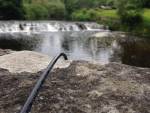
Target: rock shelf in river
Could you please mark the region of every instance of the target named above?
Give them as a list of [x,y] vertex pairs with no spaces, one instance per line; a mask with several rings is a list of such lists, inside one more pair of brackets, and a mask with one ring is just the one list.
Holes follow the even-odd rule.
[[[15,73],[28,72],[32,73],[36,73],[46,68],[52,59],[53,58],[49,58],[49,56],[39,53],[31,51],[17,51],[19,52],[15,52],[1,56],[0,57],[0,68],[6,69],[10,71],[8,72]],[[59,61],[56,66],[57,67],[64,67],[68,66],[70,62],[68,61],[64,61],[62,60],[61,62]]]

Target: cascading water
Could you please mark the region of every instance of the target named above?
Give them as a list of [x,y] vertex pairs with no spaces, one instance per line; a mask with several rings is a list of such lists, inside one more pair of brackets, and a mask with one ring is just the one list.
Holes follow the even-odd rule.
[[19,50],[28,50],[40,52],[49,55],[50,57],[54,56],[58,53],[62,52],[62,51],[66,53],[70,59],[75,60],[96,60],[101,62],[102,63],[107,63],[109,62],[110,52],[110,48],[107,49],[99,48],[97,44],[98,44],[98,40],[95,39],[97,38],[91,38],[94,34],[99,32],[103,32],[107,30],[105,26],[97,24],[98,23],[92,22],[74,22],[54,21],[0,21],[0,48],[6,49]]
[[107,28],[103,26],[93,22],[70,22],[54,21],[8,21],[10,22],[6,21],[0,21],[0,33],[7,33],[24,32],[30,33],[43,32],[49,32],[66,31],[77,31],[86,30],[90,31],[95,30],[93,31],[99,30],[103,30]]

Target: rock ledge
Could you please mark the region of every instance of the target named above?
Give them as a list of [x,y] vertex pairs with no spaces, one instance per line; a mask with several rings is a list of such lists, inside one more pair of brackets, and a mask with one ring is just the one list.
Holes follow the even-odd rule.
[[[18,51],[20,52],[15,52],[1,56],[0,57],[0,68],[6,69],[10,71],[8,72],[15,73],[28,72],[32,73],[36,73],[46,68],[52,59],[53,58],[49,58],[49,56],[39,53],[31,51]],[[57,67],[63,68],[68,66],[71,63],[68,61],[69,62],[61,60],[63,61],[58,62],[56,66]]]
[[[70,66],[66,68],[56,69],[51,73],[51,77],[49,77],[44,85],[40,91],[39,95],[36,99],[33,106],[31,113],[150,113],[150,68],[139,68],[121,64],[115,63],[111,63],[103,66],[83,61],[73,61]],[[25,101],[33,86],[39,77],[41,72],[33,74],[29,73],[11,74],[7,70],[1,69],[0,70],[0,113],[17,113]]]

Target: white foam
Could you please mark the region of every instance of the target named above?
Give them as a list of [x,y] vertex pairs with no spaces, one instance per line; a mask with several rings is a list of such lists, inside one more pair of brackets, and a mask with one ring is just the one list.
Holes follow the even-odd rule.
[[[18,32],[33,33],[46,32],[50,32],[67,31],[79,31],[84,30],[93,31],[97,31],[104,30],[104,26],[100,25],[96,23],[90,23],[86,22],[88,23],[80,22],[69,22],[53,21],[0,21],[0,33],[13,33]],[[82,26],[84,26],[83,30],[81,27]],[[78,23],[81,25],[80,27],[77,23]]]

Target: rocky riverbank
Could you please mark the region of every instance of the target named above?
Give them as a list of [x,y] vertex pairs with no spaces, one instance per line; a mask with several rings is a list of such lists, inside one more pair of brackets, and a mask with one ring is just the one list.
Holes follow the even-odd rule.
[[[51,74],[52,76],[48,78],[46,82],[41,90],[39,95],[36,99],[34,103],[33,108],[31,113],[150,113],[150,68],[139,68],[121,64],[117,63],[110,63],[106,65],[102,65],[94,64],[88,62],[82,61],[73,61],[68,67],[64,68],[55,68]],[[42,70],[36,73],[24,72],[17,73],[15,74],[10,72],[6,69],[0,69],[0,113],[18,113],[20,110],[35,83],[38,79],[42,72]]]

